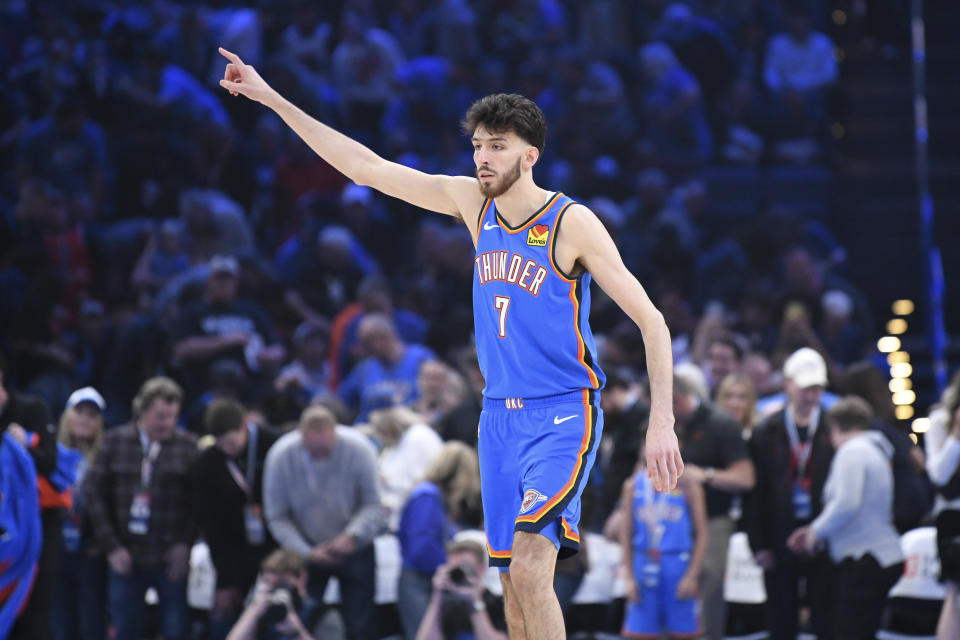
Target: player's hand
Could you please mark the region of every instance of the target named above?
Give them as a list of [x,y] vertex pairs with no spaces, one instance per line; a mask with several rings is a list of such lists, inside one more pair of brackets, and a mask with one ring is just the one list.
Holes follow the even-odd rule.
[[697,597],[698,593],[698,583],[697,578],[688,573],[683,576],[683,577],[678,584],[675,593],[677,599],[682,600],[689,600]]
[[128,551],[124,547],[119,547],[108,555],[108,562],[111,569],[116,573],[121,575],[125,575],[129,574],[132,568],[132,559]]
[[626,601],[629,603],[635,603],[639,602],[639,590],[635,579],[631,575],[626,581]]
[[760,550],[755,553],[754,559],[757,565],[762,569],[766,571],[772,570],[775,566],[776,562],[772,551],[768,550]]
[[218,52],[230,61],[226,66],[224,77],[219,84],[233,95],[241,95],[265,105],[269,106],[268,102],[276,96],[276,92],[263,80],[252,66],[244,63],[239,56],[221,47]]
[[646,437],[645,451],[648,475],[653,481],[655,489],[662,492],[672,491],[676,486],[679,477],[683,472],[684,468],[680,453],[678,440],[674,431],[672,417],[669,422],[662,420],[658,421],[651,415]]

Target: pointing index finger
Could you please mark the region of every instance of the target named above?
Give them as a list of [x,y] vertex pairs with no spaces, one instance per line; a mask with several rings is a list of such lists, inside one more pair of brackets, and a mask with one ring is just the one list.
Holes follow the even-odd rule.
[[218,48],[219,53],[225,57],[232,62],[238,65],[244,64],[238,55],[223,48],[222,46]]

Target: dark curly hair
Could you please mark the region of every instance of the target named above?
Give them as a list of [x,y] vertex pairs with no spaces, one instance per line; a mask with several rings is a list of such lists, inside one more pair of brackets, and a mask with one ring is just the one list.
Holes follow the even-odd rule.
[[492,94],[475,101],[467,111],[461,125],[465,134],[472,135],[481,124],[489,131],[498,133],[513,132],[526,142],[535,147],[542,153],[545,146],[547,126],[545,117],[542,111],[532,100],[517,94]]

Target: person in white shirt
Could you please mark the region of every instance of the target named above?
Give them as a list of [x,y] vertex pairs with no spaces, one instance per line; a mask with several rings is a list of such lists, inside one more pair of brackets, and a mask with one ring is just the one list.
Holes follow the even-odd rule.
[[822,512],[810,525],[798,529],[789,537],[788,546],[795,552],[812,552],[820,541],[828,543],[831,558],[836,567],[836,604],[834,614],[834,637],[845,640],[873,640],[879,627],[887,594],[903,572],[904,557],[899,542],[899,536],[893,524],[893,495],[892,446],[882,433],[869,429],[873,411],[863,399],[851,396],[839,400],[826,416],[836,451],[823,492],[824,506]]

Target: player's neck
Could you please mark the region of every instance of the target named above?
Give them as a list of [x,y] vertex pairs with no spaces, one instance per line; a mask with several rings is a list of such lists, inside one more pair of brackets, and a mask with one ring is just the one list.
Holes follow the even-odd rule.
[[515,227],[521,225],[529,219],[531,215],[542,207],[547,202],[550,192],[537,186],[532,180],[526,181],[522,179],[516,182],[507,192],[495,198],[497,211],[506,222]]

